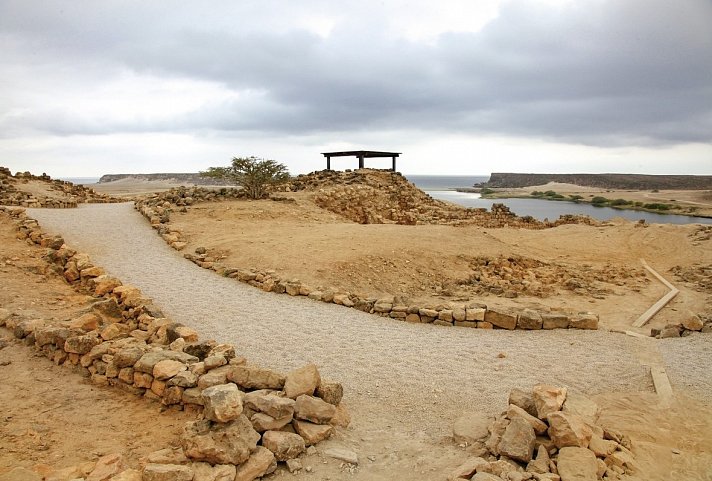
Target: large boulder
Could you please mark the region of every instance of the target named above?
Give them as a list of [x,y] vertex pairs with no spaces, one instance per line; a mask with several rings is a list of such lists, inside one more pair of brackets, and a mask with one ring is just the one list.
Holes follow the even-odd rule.
[[188,458],[198,461],[203,461],[213,464],[231,464],[238,465],[245,462],[250,457],[250,453],[255,450],[260,436],[253,428],[250,421],[243,414],[232,422],[215,424],[207,419],[188,423],[185,427],[180,441],[185,454]]
[[242,394],[234,383],[212,386],[202,391],[201,396],[203,400],[205,418],[218,422],[228,422],[238,418],[243,411]]

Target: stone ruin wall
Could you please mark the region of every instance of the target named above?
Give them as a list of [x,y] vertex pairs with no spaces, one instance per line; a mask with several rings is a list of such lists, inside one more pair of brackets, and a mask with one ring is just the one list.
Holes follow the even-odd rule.
[[[589,312],[570,314],[558,312],[539,312],[529,309],[518,311],[490,306],[477,302],[454,305],[407,305],[394,298],[367,298],[334,289],[316,290],[295,279],[282,279],[273,272],[255,268],[242,268],[225,266],[202,251],[194,253],[185,253],[184,257],[202,268],[213,270],[220,275],[232,278],[268,292],[308,297],[314,300],[341,305],[384,317],[415,323],[431,323],[436,325],[492,329],[522,329],[527,330],[550,329],[598,329],[599,319],[597,315]],[[226,189],[223,193],[197,188],[179,188],[135,202],[135,207],[170,246],[181,252],[188,244],[183,233],[170,227],[170,214],[175,210],[181,210],[197,202],[237,198],[241,195],[238,190]]]
[[[34,208],[75,208],[81,203],[105,203],[126,202],[127,199],[122,199],[99,193],[86,187],[57,179],[53,179],[45,174],[38,176],[33,175],[29,172],[18,172],[14,177],[9,169],[0,166],[0,205],[15,206]],[[55,191],[62,198],[42,197],[37,197],[18,188],[23,183],[31,180],[45,182],[51,190]]]
[[165,449],[150,455],[142,474],[145,481],[160,479],[193,479],[193,469],[208,463],[221,472],[227,469],[230,479],[237,481],[251,480],[274,471],[278,462],[295,459],[311,446],[329,437],[336,427],[346,427],[350,422],[350,415],[341,401],[344,392],[341,384],[322,379],[316,366],[311,364],[284,374],[251,364],[236,352],[232,345],[199,340],[195,330],[164,317],[161,311],[135,287],[123,284],[92,263],[88,256],[68,248],[61,237],[48,235],[21,209],[0,207],[0,215],[11,219],[15,224],[18,238],[48,250],[44,256],[53,271],[79,292],[93,296],[96,300],[90,311],[68,322],[52,322],[39,319],[26,320],[9,315],[0,316],[0,324],[57,364],[67,366],[86,374],[96,385],[113,387],[162,404],[168,408],[195,413],[199,419],[186,425],[179,450]]

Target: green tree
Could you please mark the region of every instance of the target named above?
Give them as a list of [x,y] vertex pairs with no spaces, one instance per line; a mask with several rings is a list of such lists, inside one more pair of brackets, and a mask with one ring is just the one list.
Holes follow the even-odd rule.
[[249,197],[253,199],[261,199],[265,194],[268,186],[278,184],[284,182],[290,178],[290,176],[286,166],[273,160],[262,159],[253,156],[249,157],[234,157],[230,166],[226,167],[211,167],[206,171],[200,172],[200,176],[224,179],[231,181],[245,189]]

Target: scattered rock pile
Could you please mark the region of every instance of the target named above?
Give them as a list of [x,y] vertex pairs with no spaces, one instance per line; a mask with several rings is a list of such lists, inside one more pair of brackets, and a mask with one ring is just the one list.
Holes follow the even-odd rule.
[[[0,205],[5,205],[38,208],[74,208],[80,203],[103,203],[122,202],[126,200],[98,193],[92,189],[66,181],[52,179],[46,174],[35,176],[28,172],[18,172],[14,177],[6,167],[0,167]],[[31,182],[40,182],[49,195],[34,194],[23,189],[23,185]]]
[[69,249],[61,237],[45,235],[35,220],[28,218],[22,209],[0,208],[15,221],[19,238],[49,249],[44,257],[51,267],[78,291],[93,295],[97,299],[91,309],[78,318],[63,322],[52,322],[15,316],[1,316],[0,323],[59,365],[73,366],[85,372],[94,383],[117,388],[159,402],[172,409],[195,411],[201,418],[186,425],[181,441],[182,451],[154,454],[143,467],[143,480],[183,479],[190,481],[197,472],[218,474],[225,471],[231,480],[251,480],[276,470],[277,463],[296,458],[311,446],[329,437],[337,426],[346,427],[351,420],[342,402],[343,389],[340,384],[322,379],[316,366],[311,364],[284,375],[266,368],[249,364],[245,358],[237,355],[232,345],[200,340],[193,329],[164,317],[161,311],[135,287],[123,284],[92,264],[88,256]]
[[313,191],[313,200],[319,206],[360,224],[399,224],[408,225],[429,224],[452,225],[477,225],[488,228],[509,227],[518,227],[538,229],[571,223],[594,223],[590,218],[579,216],[566,216],[553,223],[543,223],[531,217],[518,217],[502,204],[494,204],[490,212],[482,208],[465,208],[434,199],[411,183],[398,172],[368,169],[341,172],[326,170],[298,176],[283,187],[286,191]]
[[454,441],[468,447],[475,455],[452,472],[449,479],[454,480],[491,481],[580,481],[617,480],[627,474],[634,473],[638,468],[633,454],[630,439],[611,427],[599,424],[600,409],[596,403],[581,395],[567,392],[567,388],[559,388],[547,385],[536,385],[531,392],[514,389],[510,394],[508,409],[494,419],[478,414],[464,416],[456,421],[453,430]]
[[576,294],[601,298],[613,292],[613,287],[625,284],[627,289],[643,287],[645,283],[649,282],[643,269],[634,269],[610,265],[597,269],[587,265],[572,267],[555,263],[546,263],[535,259],[518,256],[500,256],[496,257],[478,256],[469,261],[474,274],[459,283],[463,285],[474,286],[478,294],[487,293],[511,298],[523,294],[538,297],[547,297],[556,293],[559,288],[574,292]]
[[681,322],[676,324],[668,324],[661,329],[653,328],[651,330],[651,337],[655,337],[659,339],[683,337],[686,337],[696,332],[708,333],[712,333],[712,319],[696,315],[690,315],[688,318]]
[[686,283],[690,285],[690,287],[700,292],[708,293],[712,293],[712,265],[695,265],[691,267],[674,266],[670,271],[674,274],[678,281]]

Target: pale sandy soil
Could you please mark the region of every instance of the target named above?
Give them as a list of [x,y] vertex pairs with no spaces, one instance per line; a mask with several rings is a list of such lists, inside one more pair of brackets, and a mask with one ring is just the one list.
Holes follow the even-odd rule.
[[[82,465],[90,467],[102,455],[118,453],[124,455],[126,467],[137,468],[140,457],[174,443],[188,417],[182,413],[163,413],[160,405],[114,390],[94,386],[77,373],[66,367],[60,367],[16,340],[10,331],[0,327],[0,340],[8,341],[7,347],[0,348],[0,375],[2,382],[0,393],[0,475],[18,466],[47,474],[50,470]],[[53,275],[47,275],[46,263],[40,259],[43,249],[28,246],[16,239],[8,224],[0,221],[0,307],[29,319],[65,319],[77,316],[89,308],[86,296],[78,295],[62,280]]]
[[549,190],[566,195],[581,195],[586,201],[596,196],[601,196],[610,199],[621,199],[646,203],[661,203],[670,204],[678,207],[683,211],[689,212],[690,207],[696,209],[693,214],[705,216],[712,216],[712,190],[662,190],[655,192],[648,190],[636,190],[604,189],[561,183],[551,182],[545,185],[506,189],[495,189],[497,197],[516,196],[527,195],[534,191],[544,192]]
[[[528,307],[543,310],[591,311],[600,314],[603,327],[625,329],[665,293],[667,289],[642,268],[641,258],[678,287],[682,293],[639,332],[681,320],[693,313],[709,313],[712,309],[712,297],[676,280],[669,270],[674,266],[712,265],[712,245],[694,239],[698,226],[655,225],[644,227],[625,221],[600,227],[568,225],[546,230],[505,229],[484,229],[477,227],[377,225],[356,224],[317,207],[302,193],[292,195],[296,203],[244,200],[198,204],[189,208],[187,213],[173,213],[170,225],[187,235],[189,252],[201,246],[228,267],[273,269],[283,278],[297,278],[313,288],[328,287],[368,296],[399,295],[407,305],[440,304],[473,300],[496,306]],[[512,281],[506,267],[488,271],[489,280],[504,281],[505,288],[519,293],[515,299],[477,288],[479,283],[467,282],[479,268],[477,258],[516,259]],[[536,287],[522,292],[520,277]]]
[[[355,450],[363,461],[355,474],[342,470],[338,464],[311,457],[305,461],[315,472],[298,474],[295,479],[353,479],[360,480],[423,479],[444,480],[448,472],[468,456],[448,440],[449,423],[460,413],[473,410],[493,413],[505,409],[507,392],[513,387],[529,387],[539,381],[565,385],[593,396],[606,410],[605,416],[621,430],[630,433],[642,469],[632,480],[708,480],[712,458],[712,412],[707,395],[712,388],[710,335],[665,341],[633,338],[601,331],[525,332],[490,331],[407,324],[301,298],[265,293],[195,266],[166,246],[129,204],[85,206],[75,210],[29,210],[50,231],[63,233],[70,244],[91,255],[93,260],[155,299],[168,315],[199,330],[202,334],[233,343],[252,361],[283,370],[313,359],[327,377],[344,382],[345,400],[354,415],[353,426],[324,445],[341,445]],[[646,366],[659,363],[668,369],[676,396],[671,405],[661,405],[653,393]],[[590,230],[578,235],[578,242],[590,250],[591,259],[606,252],[604,242],[592,249],[591,238],[613,236],[613,232]],[[665,247],[655,241],[657,231],[649,228],[633,244],[646,253]],[[525,232],[490,231],[494,241],[521,245]],[[220,224],[222,236],[241,229],[257,229],[260,223]],[[662,227],[658,233],[675,241],[688,238]],[[627,236],[634,236],[634,229],[621,237],[624,246]],[[680,255],[667,248],[664,255]],[[453,237],[447,232],[440,242]]]
[[[88,188],[94,189],[96,192],[123,198],[130,197],[158,192],[163,192],[185,184],[173,182],[166,180],[155,180],[151,181],[136,179],[126,178],[110,182],[90,184],[83,184]],[[222,188],[226,186],[212,186],[206,185],[200,187],[213,188]]]

